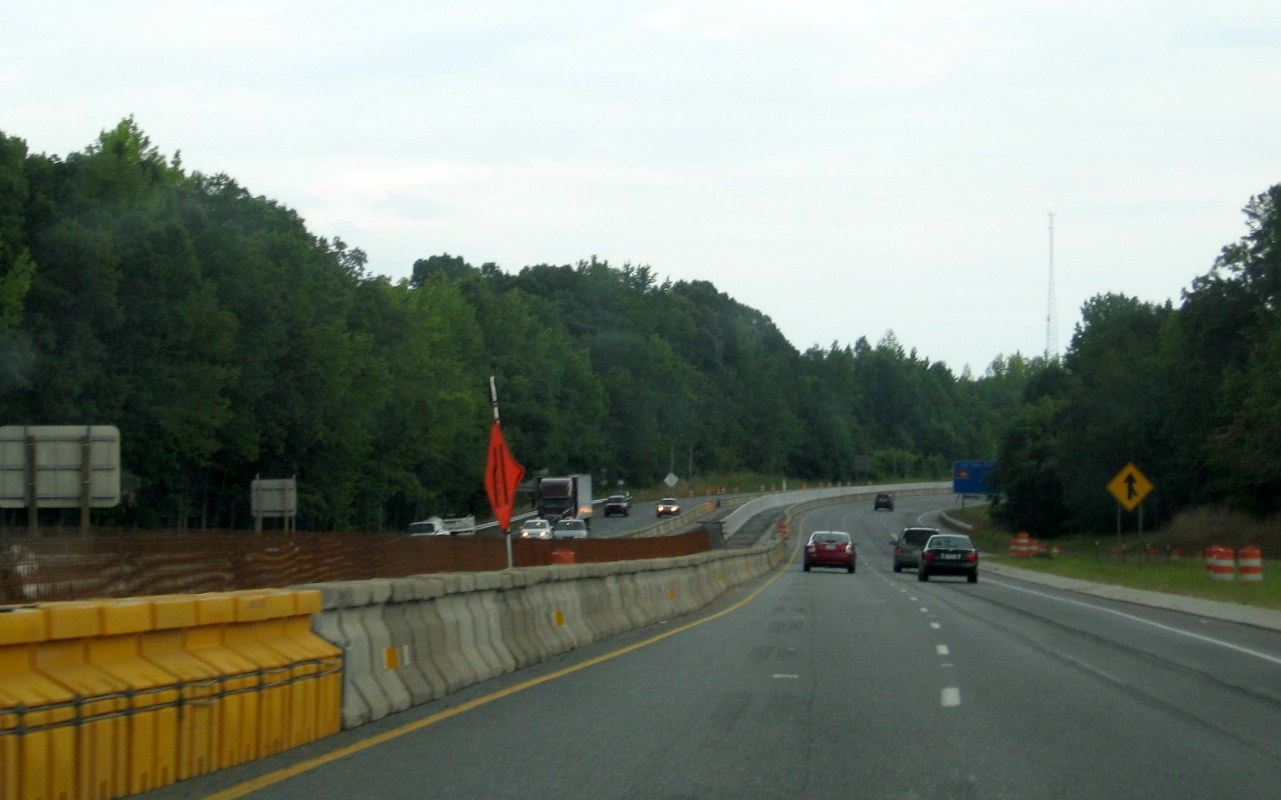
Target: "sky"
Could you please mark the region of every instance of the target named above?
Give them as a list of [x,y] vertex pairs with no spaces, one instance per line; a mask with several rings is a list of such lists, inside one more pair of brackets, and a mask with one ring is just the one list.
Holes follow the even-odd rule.
[[247,189],[299,212],[313,233],[366,251],[369,272],[406,279],[415,260],[444,252],[513,272],[532,264],[573,264],[594,256],[615,265],[648,265],[659,280],[704,281],[769,317],[798,350],[881,340],[890,330],[905,350],[979,376],[997,356],[1065,351],[1085,300],[1107,291],[1178,305],[1181,291],[1212,267],[1220,249],[1247,234],[1242,207],[1281,179],[1281,3],[1274,1],[987,0],[612,2],[231,0],[225,1],[27,0],[8,10],[0,30],[0,132],[26,140],[30,151],[66,157],[131,115],[161,153],[180,156],[187,172],[226,173]]

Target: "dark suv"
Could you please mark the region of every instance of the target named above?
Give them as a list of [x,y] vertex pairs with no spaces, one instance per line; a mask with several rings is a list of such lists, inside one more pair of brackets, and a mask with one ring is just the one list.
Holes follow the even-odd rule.
[[874,503],[874,511],[884,509],[890,511],[894,511],[894,500],[892,495],[888,493],[879,493],[875,496]]
[[906,567],[919,569],[921,564],[921,551],[931,537],[939,533],[938,529],[926,527],[909,527],[902,530],[895,541],[893,559],[893,571],[897,573]]
[[610,496],[606,501],[604,505],[604,516],[608,517],[614,514],[618,514],[629,517],[631,504],[630,495],[619,494]]

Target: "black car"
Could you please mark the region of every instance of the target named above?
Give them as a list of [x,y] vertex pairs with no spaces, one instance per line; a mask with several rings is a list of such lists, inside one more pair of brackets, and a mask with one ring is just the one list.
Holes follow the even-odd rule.
[[875,496],[874,503],[874,511],[884,509],[890,511],[894,511],[894,500],[892,495],[888,493],[879,493]]
[[607,517],[616,514],[626,516],[630,515],[631,500],[629,495],[621,494],[611,496],[605,501],[603,514]]
[[931,575],[964,575],[969,583],[976,583],[978,578],[979,552],[968,535],[950,534],[935,534],[927,542],[921,552],[918,573],[918,581],[927,581]]

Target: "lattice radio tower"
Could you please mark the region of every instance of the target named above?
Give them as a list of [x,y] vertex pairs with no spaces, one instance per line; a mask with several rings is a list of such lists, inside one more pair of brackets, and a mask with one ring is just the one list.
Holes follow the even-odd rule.
[[1054,214],[1050,212],[1048,229],[1049,233],[1048,297],[1047,304],[1045,357],[1047,361],[1058,356],[1058,348],[1056,326],[1054,263]]

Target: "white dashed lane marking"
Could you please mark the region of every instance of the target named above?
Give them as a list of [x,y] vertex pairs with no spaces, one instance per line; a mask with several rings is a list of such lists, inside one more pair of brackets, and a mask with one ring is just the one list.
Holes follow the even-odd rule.
[[[941,706],[946,708],[959,707],[961,703],[960,687],[948,687],[941,690],[940,702]],[[937,655],[943,657],[950,656],[950,648],[945,644],[937,644],[935,647]],[[900,591],[908,596],[910,602],[919,602],[918,597],[910,594],[906,588],[898,587]],[[942,626],[939,621],[929,621],[930,629],[940,630]],[[922,606],[918,606],[919,611],[924,614],[929,614],[929,608]],[[946,668],[955,667],[951,662],[944,662],[940,666]]]

